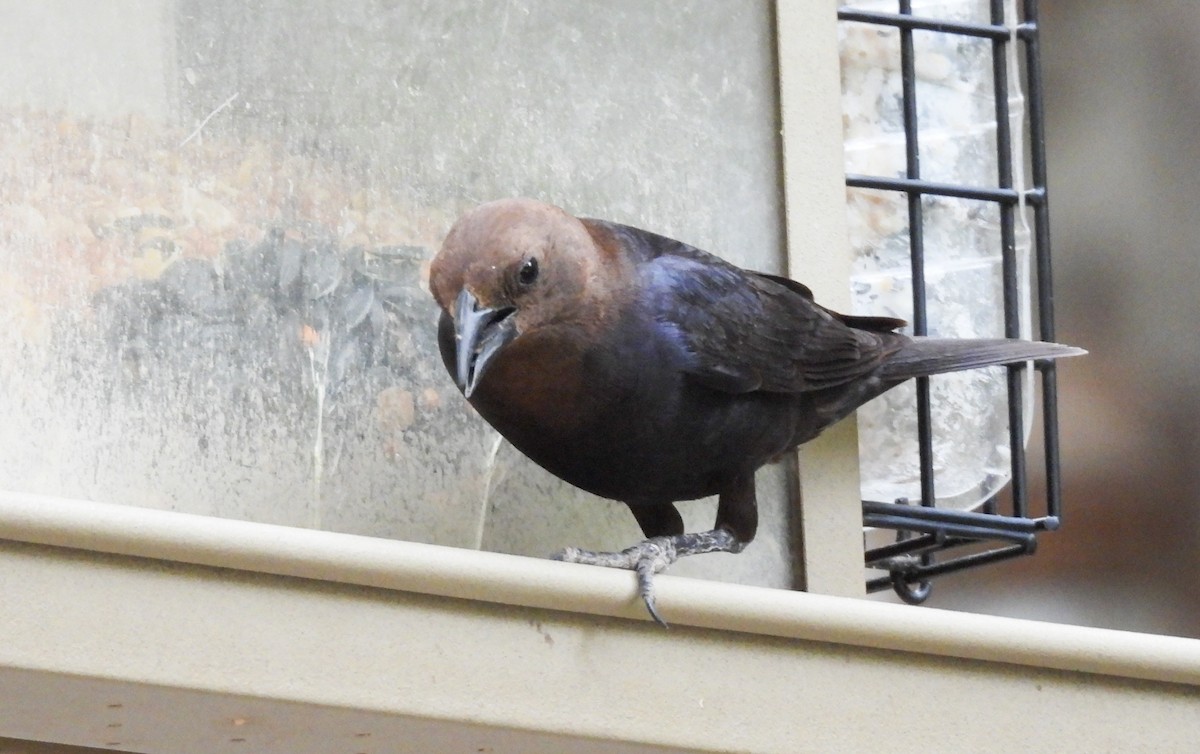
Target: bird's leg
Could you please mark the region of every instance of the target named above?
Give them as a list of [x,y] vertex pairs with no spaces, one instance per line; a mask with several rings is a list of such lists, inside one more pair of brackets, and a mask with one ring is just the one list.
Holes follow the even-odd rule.
[[716,521],[713,530],[685,534],[682,519],[673,504],[628,504],[647,539],[621,552],[597,552],[568,547],[552,556],[556,560],[632,570],[637,574],[640,594],[651,616],[664,628],[668,625],[657,611],[652,577],[682,557],[713,552],[740,553],[755,536],[757,525],[757,514],[754,475],[753,470],[727,476],[720,485]]
[[668,626],[657,610],[654,591],[653,576],[662,571],[682,557],[713,552],[739,552],[748,544],[738,539],[732,531],[723,527],[707,531],[651,537],[620,552],[599,552],[573,548],[565,548],[552,556],[555,560],[631,570],[637,574],[640,595],[653,619],[663,626]]

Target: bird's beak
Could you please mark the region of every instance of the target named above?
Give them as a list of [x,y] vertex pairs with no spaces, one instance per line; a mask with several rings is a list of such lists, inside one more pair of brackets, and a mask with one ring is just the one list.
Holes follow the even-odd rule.
[[471,396],[492,360],[506,344],[512,341],[518,334],[512,316],[515,311],[514,307],[490,308],[481,306],[475,296],[464,288],[457,297],[455,319],[456,351],[456,382],[467,398]]

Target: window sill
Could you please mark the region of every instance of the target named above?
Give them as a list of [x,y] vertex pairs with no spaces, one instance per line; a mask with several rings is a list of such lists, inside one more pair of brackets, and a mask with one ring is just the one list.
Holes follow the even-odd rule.
[[6,689],[0,736],[149,752],[462,751],[468,752],[717,751],[772,752],[854,750],[886,741],[890,751],[927,751],[931,738],[992,743],[996,750],[1076,750],[1130,746],[1187,751],[1200,733],[1200,641],[1008,619],[663,576],[659,582],[660,607],[673,626],[668,632],[647,621],[628,573],[505,555],[101,504],[0,492],[0,688]]

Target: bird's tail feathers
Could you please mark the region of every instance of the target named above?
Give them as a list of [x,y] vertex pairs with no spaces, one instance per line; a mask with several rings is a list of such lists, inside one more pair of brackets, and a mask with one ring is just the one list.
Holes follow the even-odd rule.
[[916,377],[1033,360],[1052,359],[1083,355],[1086,351],[1076,347],[1054,343],[1013,339],[958,339],[917,337],[908,342],[882,366],[879,376],[887,380],[900,380]]

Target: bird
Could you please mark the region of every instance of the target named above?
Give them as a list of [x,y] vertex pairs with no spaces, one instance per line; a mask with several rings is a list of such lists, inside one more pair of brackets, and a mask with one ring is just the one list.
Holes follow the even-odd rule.
[[[441,359],[468,403],[513,446],[550,473],[587,492],[626,504],[646,539],[621,552],[597,552],[568,546],[551,557],[566,561],[635,571],[639,594],[653,620],[666,626],[656,604],[653,577],[682,557],[711,552],[740,552],[754,539],[758,524],[754,473],[761,466],[812,439],[869,400],[910,378],[986,366],[1079,355],[1084,350],[1054,343],[1008,339],[948,339],[911,337],[897,331],[907,323],[896,318],[839,314],[816,303],[810,288],[789,278],[746,270],[689,244],[624,224],[575,216],[554,205],[525,197],[490,201],[470,209],[453,224],[430,265],[429,287],[441,310],[437,333]],[[710,531],[686,532],[675,502],[717,495],[716,519]]]

